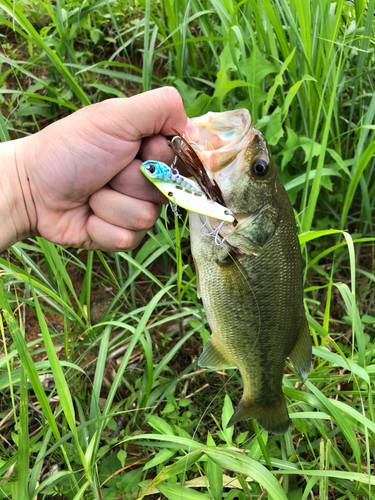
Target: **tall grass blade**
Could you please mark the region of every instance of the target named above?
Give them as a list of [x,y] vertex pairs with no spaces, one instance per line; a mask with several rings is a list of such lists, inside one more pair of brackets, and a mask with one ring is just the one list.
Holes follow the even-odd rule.
[[216,450],[206,449],[205,452],[209,458],[222,467],[231,470],[239,472],[254,479],[266,489],[270,497],[274,500],[287,500],[287,497],[281,486],[271,472],[259,463],[244,455],[227,450],[222,450],[219,448],[214,449]]
[[[100,392],[101,390],[105,367],[108,351],[109,340],[111,331],[111,327],[107,326],[104,332],[101,340],[99,353],[97,361],[93,386],[91,395],[90,414],[90,420],[99,419],[101,414],[99,407]],[[94,435],[98,424],[91,424],[89,434],[91,439]]]
[[44,52],[52,65],[58,72],[70,88],[81,102],[86,105],[91,103],[84,92],[67,69],[63,63],[53,50],[48,46],[40,35],[18,7],[17,7],[9,0],[1,0],[0,7],[4,9],[22,28],[30,37],[38,48],[43,52]]
[[331,124],[330,124],[333,111],[336,100],[336,90],[340,74],[340,70],[342,63],[342,52],[341,52],[335,75],[333,90],[331,92],[329,107],[323,130],[321,155],[320,153],[316,170],[316,174],[314,178],[308,203],[305,211],[302,215],[302,231],[310,231],[314,215],[317,201],[320,190],[322,172],[325,159],[325,152],[327,145]]
[[353,200],[356,189],[364,171],[372,159],[375,152],[375,140],[370,143],[359,159],[358,163],[352,178],[350,182],[349,187],[347,191],[342,212],[341,222],[340,227],[343,229],[346,223],[347,218],[349,210]]
[[28,426],[29,422],[28,407],[28,392],[26,371],[21,365],[20,390],[20,402],[19,421],[18,444],[19,456],[18,465],[17,498],[24,498],[28,500],[27,483],[29,471],[29,431]]

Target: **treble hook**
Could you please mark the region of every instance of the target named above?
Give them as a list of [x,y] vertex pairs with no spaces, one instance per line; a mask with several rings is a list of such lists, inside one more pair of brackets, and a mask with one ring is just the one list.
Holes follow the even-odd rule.
[[[173,144],[177,139],[179,142],[179,152],[185,147],[185,143],[183,142],[179,136],[174,136],[171,140],[171,144]],[[182,138],[184,138],[184,134],[182,134]]]
[[[185,146],[185,144],[181,139],[179,136],[175,136],[171,139],[171,143],[173,146],[173,143],[177,140],[179,141],[178,150],[179,154]],[[176,164],[179,156],[175,155],[174,159],[171,165],[170,166],[171,169],[173,174],[176,175],[179,173],[177,169],[175,167]],[[183,139],[184,138],[184,134],[182,134]]]
[[207,226],[208,220],[203,221],[201,216],[201,220],[203,224],[200,230],[201,234],[204,236],[210,236],[214,237],[215,245],[220,246],[225,242],[226,238],[226,237],[222,238],[219,233],[226,221],[222,221],[216,229],[212,229],[207,232],[203,229]]
[[222,227],[225,223],[225,221],[222,221],[218,227],[216,231],[215,238],[215,244],[218,246],[220,246],[225,242],[226,238],[227,237],[221,237],[219,233]]
[[208,221],[206,220],[203,224],[200,230],[202,235],[207,236],[213,236],[215,234],[216,230],[217,229],[211,230],[210,230],[207,232],[203,231],[203,230],[207,225]]

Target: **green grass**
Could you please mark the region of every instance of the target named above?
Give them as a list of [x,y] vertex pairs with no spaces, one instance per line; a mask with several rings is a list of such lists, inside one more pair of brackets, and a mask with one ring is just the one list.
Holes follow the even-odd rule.
[[[107,254],[71,251],[38,238],[16,244],[0,258],[1,355],[0,368],[0,498],[35,499],[126,499],[130,498],[207,499],[375,499],[374,458],[375,417],[373,403],[375,373],[374,238],[372,233],[375,189],[374,1],[339,2],[286,0],[139,1],[125,2],[98,1],[16,2],[0,0],[0,107],[0,140],[23,137],[83,106],[111,97],[124,97],[162,85],[174,85],[182,95],[188,115],[246,107],[268,141],[295,210],[305,262],[305,294],[307,313],[314,344],[314,368],[303,388],[289,364],[283,384],[293,425],[284,437],[270,436],[249,421],[225,430],[242,382],[234,369],[218,374],[198,370],[196,360],[209,336],[201,304],[197,298],[187,231],[164,213],[141,247],[132,253]],[[91,321],[96,299],[105,297],[106,307],[97,323]],[[55,385],[46,389],[39,376],[52,373]]]

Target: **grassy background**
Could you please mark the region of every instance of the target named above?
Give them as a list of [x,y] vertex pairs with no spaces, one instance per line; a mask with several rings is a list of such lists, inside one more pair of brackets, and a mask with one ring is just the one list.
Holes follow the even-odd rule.
[[254,122],[267,138],[294,207],[305,261],[306,308],[314,345],[314,369],[303,387],[288,364],[284,384],[293,425],[285,437],[273,437],[246,421],[226,431],[225,426],[239,397],[241,381],[234,369],[217,374],[198,369],[196,360],[208,336],[202,307],[197,299],[187,231],[164,213],[137,252],[112,254],[77,252],[54,245],[39,238],[16,244],[0,257],[1,354],[0,359],[0,499],[127,499],[131,498],[206,499],[375,499],[374,458],[375,418],[373,404],[375,368],[374,241],[372,234],[375,187],[374,1],[280,0],[145,1],[75,0],[0,2],[0,139],[5,140],[26,136],[83,106],[111,97],[126,97],[157,86],[174,85],[180,91],[189,116],[242,107],[249,108]]

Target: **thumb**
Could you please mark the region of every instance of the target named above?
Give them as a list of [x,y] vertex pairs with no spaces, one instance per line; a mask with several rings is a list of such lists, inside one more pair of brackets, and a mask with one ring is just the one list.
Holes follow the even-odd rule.
[[145,137],[159,134],[166,135],[174,135],[172,127],[182,133],[186,131],[187,117],[183,107],[183,102],[177,90],[171,87],[164,87],[159,89],[152,90],[129,98],[109,99],[100,103],[84,108],[77,113],[82,115],[80,119],[92,122],[106,134],[113,135],[119,139],[131,142],[135,142]]

